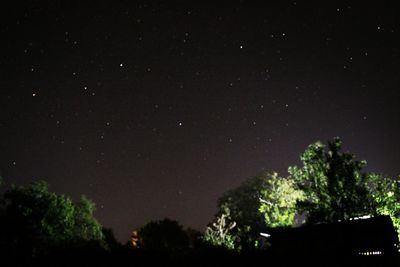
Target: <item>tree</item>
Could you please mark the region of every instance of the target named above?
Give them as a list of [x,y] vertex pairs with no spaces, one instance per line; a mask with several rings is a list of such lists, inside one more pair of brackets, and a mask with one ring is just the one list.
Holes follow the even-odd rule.
[[152,221],[148,223],[137,231],[134,236],[135,242],[136,247],[144,250],[162,252],[175,252],[183,250],[188,248],[189,244],[189,240],[182,226],[176,221],[167,218],[162,220],[156,221]]
[[235,222],[235,227],[230,232],[234,237],[235,249],[240,250],[249,250],[254,249],[256,241],[260,237],[259,233],[265,229],[264,216],[259,211],[259,203],[260,191],[267,188],[267,182],[269,178],[267,171],[253,177],[248,178],[240,185],[238,187],[228,191],[218,200],[218,210],[216,218],[220,217],[228,211],[230,215],[226,217],[226,226],[228,226]]
[[5,192],[1,217],[1,232],[2,242],[11,254],[16,253],[20,256],[33,257],[44,255],[58,248],[76,246],[80,246],[88,242],[98,242],[99,244],[103,241],[103,237],[100,224],[93,218],[94,204],[85,198],[76,204],[72,202],[70,198],[49,191],[47,183],[41,181],[32,184],[26,187],[13,187],[9,190]]
[[90,201],[87,197],[83,195],[78,203],[75,204],[74,219],[74,235],[80,239],[88,241],[89,240],[102,240],[104,237],[102,226],[94,219],[93,215],[96,209],[94,202]]
[[397,231],[400,240],[400,178],[394,179],[375,174],[370,174],[368,177],[368,185],[369,195],[373,201],[374,211],[375,215],[388,215],[391,217],[393,224]]
[[259,211],[264,215],[266,227],[282,227],[293,226],[295,219],[295,217],[298,213],[296,203],[304,199],[304,192],[296,187],[295,181],[289,177],[285,178],[280,177],[277,173],[272,173],[267,181],[267,187],[260,191],[260,204]]
[[123,248],[122,244],[118,241],[117,240],[112,229],[103,227],[102,229],[103,237],[104,235],[104,240],[107,245],[107,247],[111,252],[115,252],[120,250]]
[[221,247],[228,249],[235,249],[235,235],[232,234],[232,229],[234,229],[236,225],[236,222],[231,222],[230,213],[229,209],[227,208],[222,214],[217,217],[215,222],[214,222],[206,228],[203,238],[204,241],[214,246]]
[[389,215],[400,237],[400,180],[391,178],[376,174],[364,172],[363,170],[366,165],[366,161],[358,161],[352,154],[340,152],[342,144],[340,138],[335,138],[333,141],[329,142],[327,147],[320,142],[312,143],[300,157],[304,165],[300,168],[295,166],[288,169],[291,176],[296,182],[298,188],[304,191],[305,199],[298,201],[299,210],[306,214],[308,223],[329,222],[334,222],[367,215],[371,216],[380,215]]
[[295,166],[289,168],[289,172],[300,190],[304,191],[305,198],[299,202],[299,207],[301,211],[305,212],[309,223],[324,222],[334,222],[373,213],[373,208],[369,200],[367,184],[368,178],[368,174],[362,171],[367,162],[356,160],[352,154],[340,152],[342,143],[339,138],[335,138],[333,141],[329,142],[327,147],[320,142],[312,143],[300,157],[304,165],[300,168]]
[[292,225],[296,214],[296,201],[302,199],[303,195],[301,190],[297,189],[293,180],[289,178],[282,178],[276,173],[263,172],[258,175],[248,178],[240,185],[232,190],[227,191],[218,201],[218,210],[215,220],[206,230],[209,235],[208,240],[213,240],[214,243],[223,244],[227,247],[231,248],[233,247],[237,250],[249,250],[254,249],[261,240],[260,233],[270,227],[285,226]]

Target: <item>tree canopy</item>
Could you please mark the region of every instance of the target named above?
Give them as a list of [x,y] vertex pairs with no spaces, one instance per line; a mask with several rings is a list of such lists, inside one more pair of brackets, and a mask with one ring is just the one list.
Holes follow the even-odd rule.
[[363,216],[390,215],[392,221],[400,236],[400,183],[399,179],[386,177],[377,174],[365,172],[366,161],[356,160],[354,155],[346,152],[341,152],[342,142],[339,138],[336,138],[325,146],[320,141],[310,145],[301,156],[303,167],[289,167],[289,172],[291,176],[296,182],[298,188],[304,192],[305,198],[298,202],[299,211],[305,213],[307,223],[334,222]]
[[289,176],[281,177],[276,173],[265,173],[246,179],[239,187],[228,191],[219,199],[218,210],[214,222],[206,229],[206,236],[211,243],[237,249],[250,248],[257,244],[259,233],[274,227],[285,227],[292,226],[297,215],[305,218],[305,222],[309,224],[338,222],[364,216],[389,215],[400,236],[400,180],[366,172],[366,161],[357,160],[353,154],[346,152],[342,152],[342,142],[339,138],[335,138],[326,145],[320,142],[310,144],[300,157],[302,166],[292,166],[288,168]]
[[272,173],[267,181],[267,187],[260,190],[260,202],[259,211],[264,215],[266,227],[285,227],[293,225],[297,214],[297,202],[304,199],[304,192],[296,187],[295,181],[289,177],[285,178],[281,177],[276,173]]
[[400,240],[400,180],[398,177],[397,179],[385,177],[375,174],[370,174],[368,181],[368,187],[370,198],[372,198],[374,210],[374,215],[388,215],[391,217],[393,224],[397,231]]
[[88,242],[97,242],[103,245],[103,241],[102,226],[94,219],[93,214],[95,207],[94,203],[84,197],[77,203],[73,203],[71,199],[65,196],[50,192],[47,183],[40,181],[25,187],[13,187],[9,190],[5,192],[2,206],[1,219],[1,241],[11,253],[17,252],[34,257],[37,255],[43,255],[57,248],[71,246],[81,246]]
[[206,239],[212,243],[218,245],[222,245],[228,248],[234,248],[238,250],[245,249],[253,249],[261,242],[260,232],[264,232],[267,228],[289,226],[293,224],[297,210],[296,204],[298,200],[303,199],[303,192],[297,188],[295,182],[289,178],[284,178],[273,172],[263,172],[255,176],[246,179],[242,184],[235,188],[226,192],[219,200],[218,205],[218,211],[215,220],[207,227],[206,234]]
[[334,222],[372,213],[373,208],[369,200],[367,184],[368,174],[362,170],[366,165],[366,161],[358,161],[351,153],[340,152],[342,144],[340,138],[336,138],[325,146],[320,141],[310,145],[301,156],[303,167],[289,167],[289,172],[292,178],[296,181],[298,188],[304,192],[305,198],[298,203],[301,211],[306,213],[308,223],[321,222]]
[[152,221],[148,223],[136,231],[134,231],[131,237],[131,247],[151,251],[168,251],[173,252],[187,248],[188,248],[189,244],[189,240],[187,235],[180,224],[176,221],[166,218],[158,221]]
[[226,227],[230,227],[230,225],[235,224],[235,226],[228,232],[236,237],[230,239],[233,240],[235,249],[249,249],[254,248],[255,241],[260,238],[259,233],[265,229],[264,215],[259,210],[260,203],[259,199],[261,190],[268,188],[268,180],[270,177],[270,173],[264,172],[247,179],[237,187],[224,193],[222,197],[218,201],[218,209],[215,221],[216,222],[224,215]]

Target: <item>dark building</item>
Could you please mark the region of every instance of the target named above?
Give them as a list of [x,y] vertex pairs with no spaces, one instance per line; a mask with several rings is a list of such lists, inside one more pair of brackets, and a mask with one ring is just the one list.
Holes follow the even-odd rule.
[[283,229],[273,229],[268,233],[270,234],[269,241],[271,245],[269,252],[274,255],[283,258],[291,255],[299,260],[308,260],[314,258],[322,258],[344,263],[350,259],[354,261],[375,264],[388,261],[392,262],[398,260],[398,248],[399,242],[398,237],[391,220],[389,216],[379,216],[371,218],[357,219],[335,223],[310,225],[295,228]]

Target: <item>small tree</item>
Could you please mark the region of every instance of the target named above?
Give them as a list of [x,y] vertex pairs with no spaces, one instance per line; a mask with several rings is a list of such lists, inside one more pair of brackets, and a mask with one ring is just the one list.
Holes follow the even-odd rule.
[[232,233],[232,229],[234,229],[236,225],[236,222],[231,222],[230,213],[229,209],[225,207],[225,212],[220,215],[216,218],[216,221],[206,228],[203,238],[203,240],[210,244],[214,246],[224,247],[228,249],[235,249],[235,237]]

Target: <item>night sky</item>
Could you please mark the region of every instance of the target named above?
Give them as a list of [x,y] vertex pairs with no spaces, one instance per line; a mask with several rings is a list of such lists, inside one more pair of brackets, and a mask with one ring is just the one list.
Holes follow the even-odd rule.
[[262,5],[252,1],[225,1],[226,5],[200,1],[159,1],[20,1],[12,1],[2,4],[0,14],[0,93],[0,168],[6,187],[12,183],[23,185],[39,180],[46,180],[54,192],[66,194],[76,200],[84,193],[97,204],[96,218],[106,227],[111,227],[120,241],[127,241],[132,230],[150,221],[169,217],[201,231],[213,219],[218,197],[247,178],[264,170],[272,170],[286,176],[288,166],[300,163],[299,156],[309,144],[318,140],[326,141],[338,136],[342,138],[345,150],[369,162],[367,170],[392,176],[400,175],[400,107],[400,32],[398,10],[395,6],[380,2],[373,4],[344,2],[328,3],[284,1],[265,1]]

